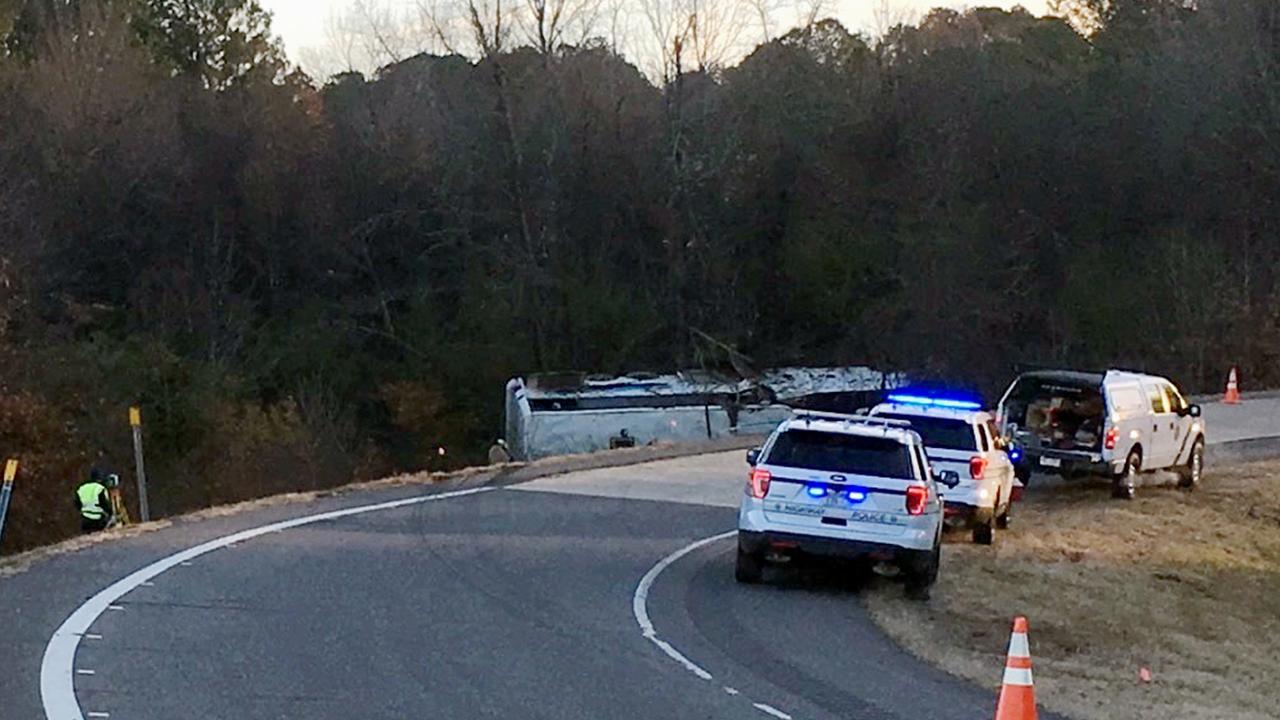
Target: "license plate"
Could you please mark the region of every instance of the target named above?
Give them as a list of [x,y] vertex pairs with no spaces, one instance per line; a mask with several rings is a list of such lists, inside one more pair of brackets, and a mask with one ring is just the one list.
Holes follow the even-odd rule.
[[1060,459],[1048,457],[1040,457],[1040,464],[1046,467],[1059,468],[1063,465]]
[[815,517],[821,516],[825,514],[825,507],[814,505],[806,505],[787,503],[778,503],[769,509],[778,512]]

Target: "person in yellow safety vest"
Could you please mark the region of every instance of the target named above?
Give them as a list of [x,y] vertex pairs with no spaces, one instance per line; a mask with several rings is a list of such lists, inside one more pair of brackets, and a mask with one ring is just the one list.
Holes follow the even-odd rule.
[[108,490],[101,480],[101,473],[95,468],[89,481],[79,486],[76,491],[76,505],[81,517],[81,527],[83,532],[88,533],[104,530],[109,524],[112,518],[112,506]]

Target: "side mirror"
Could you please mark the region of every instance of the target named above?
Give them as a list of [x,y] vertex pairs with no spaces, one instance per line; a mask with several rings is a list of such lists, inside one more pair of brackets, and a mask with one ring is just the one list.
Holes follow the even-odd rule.
[[937,473],[936,480],[947,487],[953,489],[960,484],[960,477],[957,472],[948,470]]
[[1199,418],[1202,414],[1202,408],[1197,404],[1191,404],[1184,411],[1187,416],[1194,418]]
[[747,463],[752,466],[755,466],[759,460],[761,452],[759,448],[754,448],[747,451],[746,456]]

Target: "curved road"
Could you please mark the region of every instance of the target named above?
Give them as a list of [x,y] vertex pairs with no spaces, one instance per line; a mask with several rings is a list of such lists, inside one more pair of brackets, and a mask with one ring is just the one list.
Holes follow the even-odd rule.
[[[421,487],[373,491],[193,522],[44,561],[25,573],[0,578],[0,715],[6,720],[110,717],[117,720],[232,719],[566,718],[588,720],[615,718],[975,718],[991,714],[994,692],[950,678],[907,655],[878,633],[860,607],[858,590],[815,577],[745,588],[731,580],[731,538],[693,544],[732,528],[745,466],[738,452],[578,473],[421,501]],[[74,611],[104,600],[101,591],[131,573],[201,543],[292,518],[403,500],[408,504],[324,517],[209,550],[161,572],[139,576],[98,612]],[[79,616],[88,618],[83,637],[55,634]],[[60,677],[59,654],[72,652],[74,676]],[[74,680],[74,699],[58,692]]]

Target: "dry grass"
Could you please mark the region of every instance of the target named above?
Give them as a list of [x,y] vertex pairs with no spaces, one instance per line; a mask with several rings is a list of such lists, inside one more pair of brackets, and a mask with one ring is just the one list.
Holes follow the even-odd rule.
[[[1280,704],[1280,463],[1266,463],[1210,470],[1203,488],[1191,494],[1168,488],[1144,489],[1132,504],[1111,500],[1105,487],[1058,484],[1037,486],[1018,509],[1015,528],[998,536],[996,549],[968,545],[959,534],[945,549],[942,576],[930,604],[908,604],[887,588],[866,593],[866,601],[877,623],[910,651],[963,678],[995,688],[999,683],[1011,618],[1019,613],[1029,617],[1037,694],[1042,706],[1079,719],[1151,718],[1186,720],[1277,718]],[[1140,684],[1137,671],[1149,666],[1154,681]]]

